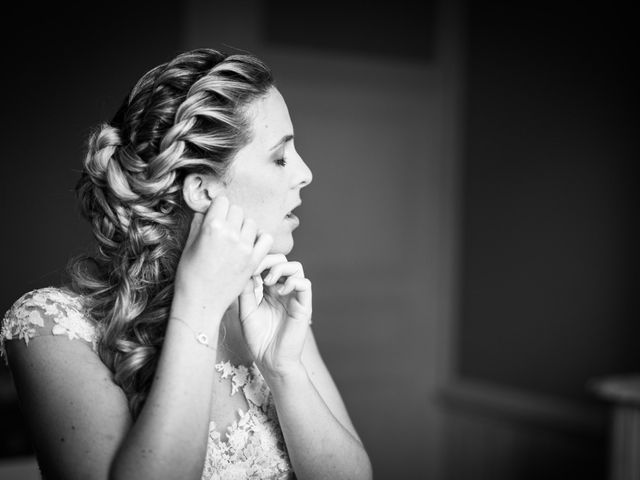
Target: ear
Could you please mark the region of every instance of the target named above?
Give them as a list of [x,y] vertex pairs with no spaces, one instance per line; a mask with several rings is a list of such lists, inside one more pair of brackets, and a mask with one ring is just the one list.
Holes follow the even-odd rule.
[[184,180],[182,190],[184,199],[189,208],[195,212],[205,213],[214,197],[218,194],[222,187],[221,183],[212,175],[197,173],[191,173],[186,176]]

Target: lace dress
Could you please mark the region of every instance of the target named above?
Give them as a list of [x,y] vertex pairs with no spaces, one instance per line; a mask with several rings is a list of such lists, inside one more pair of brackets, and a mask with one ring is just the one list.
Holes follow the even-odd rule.
[[[231,379],[231,395],[242,392],[247,399],[248,411],[238,410],[237,420],[228,428],[226,439],[222,439],[214,422],[210,422],[206,456],[201,480],[295,479],[289,460],[271,394],[265,381],[255,364],[249,368],[225,362],[216,364],[215,369],[222,377]],[[98,331],[84,310],[80,298],[57,288],[50,287],[31,291],[20,297],[6,313],[2,322],[0,333],[0,356],[6,356],[5,341],[22,340],[28,345],[30,340],[39,335],[65,335],[70,339],[81,340],[90,343],[96,352]]]

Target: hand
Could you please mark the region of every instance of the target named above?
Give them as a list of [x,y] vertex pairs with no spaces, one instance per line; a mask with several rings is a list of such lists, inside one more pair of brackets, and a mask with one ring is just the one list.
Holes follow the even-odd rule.
[[[263,374],[272,375],[280,375],[301,364],[301,356],[312,315],[312,297],[311,282],[305,278],[302,265],[298,262],[289,262],[283,254],[267,255],[256,271],[254,280],[247,283],[239,299],[239,310],[242,329],[249,350]],[[265,277],[262,301],[258,305],[254,290],[254,282],[259,280],[259,274],[268,269],[270,273]]]
[[245,217],[242,209],[235,205],[230,205],[228,198],[220,196],[213,200],[204,214],[196,212],[192,221],[188,238],[177,268],[175,284],[176,293],[185,294],[190,301],[221,316],[242,291],[247,282],[270,249],[274,239],[268,234],[258,234],[256,222]]

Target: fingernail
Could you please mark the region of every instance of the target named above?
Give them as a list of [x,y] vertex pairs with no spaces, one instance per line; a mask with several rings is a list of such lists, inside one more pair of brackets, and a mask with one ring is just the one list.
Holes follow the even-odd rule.
[[280,294],[283,294],[285,291],[285,287],[283,286],[277,288],[277,292]]
[[264,279],[264,282],[268,284],[272,282],[273,280],[273,276],[270,272]]

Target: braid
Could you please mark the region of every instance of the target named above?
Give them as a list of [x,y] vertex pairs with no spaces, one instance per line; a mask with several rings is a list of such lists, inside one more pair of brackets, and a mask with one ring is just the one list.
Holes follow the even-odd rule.
[[84,295],[89,312],[100,328],[99,353],[102,360],[113,372],[115,382],[126,392],[133,415],[137,416],[147,396],[155,371],[173,296],[173,281],[192,215],[182,198],[182,181],[191,172],[209,173],[223,178],[233,155],[251,138],[245,113],[250,102],[266,94],[274,85],[270,70],[258,60],[248,55],[228,55],[209,49],[200,49],[182,54],[144,74],[131,91],[111,122],[100,125],[90,136],[82,174],[76,188],[81,211],[91,224],[96,242],[96,253],[73,259],[69,268],[73,289]]

